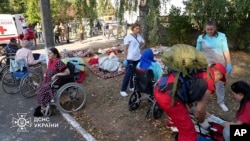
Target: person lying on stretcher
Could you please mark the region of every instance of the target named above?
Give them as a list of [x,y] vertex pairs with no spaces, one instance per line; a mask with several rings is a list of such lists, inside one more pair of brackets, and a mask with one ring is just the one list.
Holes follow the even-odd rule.
[[[178,141],[197,141],[198,135],[198,134],[195,129],[194,124],[192,121],[187,108],[186,103],[179,99],[175,99],[173,104],[172,101],[172,89],[175,78],[174,73],[169,72],[167,82],[167,86],[165,91],[161,91],[159,87],[159,83],[156,86],[154,90],[154,95],[156,100],[159,105],[166,113],[172,120],[173,124],[177,127],[178,131]],[[199,82],[194,85],[193,89],[197,94],[195,100],[197,104],[196,105],[196,112],[195,114],[197,118],[200,123],[203,123],[205,118],[206,118],[207,108],[206,106],[210,96],[212,94],[216,91],[215,90],[214,83],[220,80],[225,82],[226,80],[226,69],[223,65],[219,63],[215,63],[208,69],[209,73],[208,75],[206,71],[196,73],[194,77],[200,78],[200,84]]]

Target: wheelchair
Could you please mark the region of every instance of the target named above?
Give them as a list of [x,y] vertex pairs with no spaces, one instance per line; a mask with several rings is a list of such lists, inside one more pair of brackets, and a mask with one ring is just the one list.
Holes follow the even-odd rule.
[[52,99],[50,103],[48,103],[44,111],[43,110],[43,115],[47,117],[52,115],[52,105],[56,106],[57,109],[65,113],[69,113],[77,111],[81,109],[85,104],[87,95],[85,90],[84,86],[76,82],[75,81],[74,70],[75,72],[75,65],[69,62],[67,63],[67,67],[70,71],[70,74],[66,76],[60,76],[55,80],[51,83],[51,87],[53,94],[54,92],[54,96]]
[[0,79],[1,79],[3,75],[7,70],[8,72],[10,61],[10,59],[14,59],[15,57],[15,53],[11,53],[11,54],[4,56],[0,61]]
[[[135,75],[133,76],[134,90],[130,96],[128,101],[128,105],[129,111],[135,110],[139,108],[140,104],[140,102],[144,99],[148,99],[148,101],[152,103],[152,105],[148,110],[146,113],[146,117],[148,117],[150,113],[151,112],[152,112],[152,116],[156,119],[160,118],[162,116],[163,112],[163,111],[159,106],[155,100],[154,98],[153,91],[155,83],[154,78],[153,72],[151,69],[147,70],[143,71],[145,70],[136,69],[135,71]],[[144,94],[142,97],[142,93]]]
[[[5,93],[10,94],[15,94],[20,92],[24,97],[28,98],[32,97],[36,95],[35,91],[38,86],[42,81],[43,71],[42,73],[42,68],[41,64],[37,64],[35,65],[31,65],[23,68],[16,71],[12,72],[9,71],[9,65],[6,65],[5,68],[6,69],[4,74],[2,78],[2,88]],[[13,57],[12,59],[11,57],[10,59],[14,61]]]

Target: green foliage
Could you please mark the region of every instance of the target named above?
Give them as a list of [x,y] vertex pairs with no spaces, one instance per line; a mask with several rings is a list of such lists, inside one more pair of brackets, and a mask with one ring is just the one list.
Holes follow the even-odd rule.
[[[90,28],[90,31],[88,32],[92,33],[93,25],[94,25],[94,21],[97,17],[97,1],[95,0],[76,0],[75,3],[75,7],[77,8],[76,11],[76,18],[81,21],[83,17],[84,18],[90,19],[89,20]],[[90,35],[92,35],[91,33]]]
[[189,0],[186,4],[186,11],[190,17],[191,18],[196,21],[197,24],[201,27],[203,27],[204,23],[209,20],[213,20],[219,22],[217,23],[226,24],[227,19],[228,18],[224,16],[228,13],[227,12],[224,7],[228,7],[230,3],[226,0]]
[[25,4],[24,0],[1,0],[0,5],[0,13],[3,14],[11,14],[24,13],[25,11]]
[[25,0],[25,5],[27,8],[25,12],[26,21],[30,24],[34,24],[32,25],[36,24],[36,23],[41,21],[40,13],[40,9],[39,2],[38,0]]
[[98,4],[97,5],[97,13],[99,17],[106,16],[115,15],[117,10],[116,10],[114,6],[112,5],[110,0],[99,0]]
[[76,14],[76,18],[79,19],[86,18],[95,19],[97,18],[97,14],[96,10],[97,2],[96,0],[75,0]]
[[149,8],[150,10],[146,18],[146,24],[148,29],[151,29],[149,30],[148,31],[148,40],[150,45],[153,46],[158,45],[159,43],[159,36],[158,32],[159,32],[158,28],[159,22],[159,12],[160,0],[150,0],[149,3]]
[[55,24],[59,24],[60,22],[64,23],[69,20],[73,18],[69,16],[69,14],[68,16],[66,12],[68,8],[72,5],[72,3],[67,1],[68,0],[50,0],[51,13],[53,22]]
[[168,29],[167,28],[169,35],[170,33],[170,37],[167,39],[169,44],[171,45],[175,44],[180,43],[192,44],[192,42],[191,38],[190,33],[192,33],[192,26],[188,17],[189,16],[183,15],[181,15],[181,9],[177,7],[173,6],[172,6],[170,10],[169,19],[169,21],[170,25]]
[[138,0],[125,0],[124,3],[124,8],[129,11],[136,11],[137,9],[138,4]]
[[217,22],[218,30],[227,34],[230,46],[232,46],[236,49],[244,48],[245,44],[249,44],[249,37],[250,29],[248,28],[250,19],[249,20],[250,10],[250,1],[248,0],[229,0],[231,1],[225,0],[188,0],[186,3],[186,11],[189,16],[195,23],[199,25],[200,29],[202,29],[204,23],[209,20],[213,20]]
[[119,24],[122,24],[123,20],[123,16],[125,11],[125,4],[126,0],[120,0],[120,3],[119,8],[117,12],[118,12],[117,15],[117,16],[119,19]]

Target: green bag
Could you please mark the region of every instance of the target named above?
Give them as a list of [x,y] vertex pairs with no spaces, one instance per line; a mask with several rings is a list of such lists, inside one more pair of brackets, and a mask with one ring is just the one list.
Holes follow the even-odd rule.
[[190,74],[193,74],[200,70],[204,69],[208,70],[208,65],[207,60],[205,55],[199,51],[196,50],[194,46],[183,44],[176,44],[171,47],[170,51],[167,51],[163,52],[162,58],[161,58],[164,65],[168,67],[169,70],[174,72],[175,74],[175,79],[174,84],[172,90],[172,100],[171,102],[173,106],[174,100],[174,99],[177,87],[177,84],[179,77],[194,77]]

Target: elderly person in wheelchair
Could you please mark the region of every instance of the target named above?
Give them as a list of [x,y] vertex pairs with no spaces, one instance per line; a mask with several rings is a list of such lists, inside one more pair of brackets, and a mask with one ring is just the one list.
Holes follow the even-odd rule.
[[10,41],[11,42],[7,45],[6,52],[6,57],[13,56],[11,55],[15,54],[20,47],[19,46],[16,39],[15,38],[11,38]]
[[15,56],[15,60],[22,59],[22,58],[25,59],[25,60],[28,66],[29,65],[33,65],[37,64],[41,62],[40,60],[35,60],[31,50],[28,48],[30,48],[30,44],[28,40],[26,40],[22,42],[22,48],[18,50],[17,51]]
[[[29,50],[30,45],[28,41],[23,41],[22,44],[22,48],[17,50],[13,56],[9,56],[4,59],[6,63],[5,64],[1,69],[2,79],[2,88],[5,93],[10,94],[15,94],[20,92],[23,96],[28,97],[32,97],[36,93],[32,92],[35,88],[41,81],[42,77],[40,77],[42,73],[41,65],[40,64],[40,60],[35,60],[32,53],[30,49]],[[11,52],[9,53],[14,53],[14,52],[15,51]],[[27,83],[30,82],[29,84]]]
[[144,50],[139,63],[138,64],[136,68],[141,70],[145,70],[143,71],[151,69],[153,72],[154,77],[154,81],[156,81],[160,78],[163,73],[163,71],[160,65],[155,62],[154,59],[154,55],[152,50],[150,49],[146,49]]
[[[152,112],[155,119],[160,118],[163,112],[162,111],[159,107],[157,103],[155,101],[153,95],[153,90],[155,82],[160,78],[163,73],[161,66],[154,61],[154,57],[153,52],[151,49],[145,49],[143,53],[142,54],[140,61],[136,67],[135,74],[133,77],[134,87],[133,93],[130,95],[128,105],[129,105],[129,109],[130,111],[135,110],[138,108],[141,100],[146,98],[149,101],[153,103],[152,105],[147,112],[146,116],[148,116],[150,112]],[[141,96],[141,92],[142,93],[146,94],[143,96]]]
[[70,71],[64,63],[60,60],[60,56],[59,51],[55,48],[50,48],[48,51],[48,57],[49,59],[48,68],[45,73],[43,82],[41,83],[36,92],[37,94],[37,101],[39,105],[35,110],[34,115],[35,117],[43,116],[43,112],[47,104],[50,103],[50,102],[54,96],[54,92],[53,94],[51,87],[51,83],[58,77],[61,76],[65,76],[70,74]]

